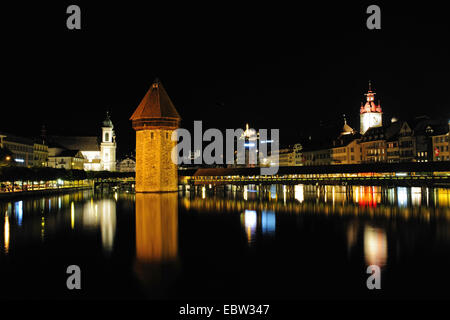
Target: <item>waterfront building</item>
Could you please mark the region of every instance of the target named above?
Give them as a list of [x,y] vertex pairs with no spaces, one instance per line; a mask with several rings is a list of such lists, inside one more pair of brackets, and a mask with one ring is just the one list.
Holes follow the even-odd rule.
[[22,137],[7,133],[0,133],[0,147],[6,152],[11,154],[10,164],[27,167],[40,166],[45,166],[47,160],[48,154],[48,150],[45,144],[34,141],[33,139]]
[[83,170],[86,159],[82,153],[78,150],[67,150],[59,148],[49,148],[48,164],[47,165],[48,167],[57,168],[61,168],[69,170],[74,169]]
[[449,133],[450,121],[446,127],[442,127],[434,131],[432,137],[433,162],[434,161],[450,161],[450,153],[449,149],[450,145]]
[[303,146],[299,143],[295,144],[294,143],[293,149],[294,153],[295,163],[296,166],[300,166],[303,165],[303,160],[302,162],[303,154],[302,155]]
[[87,171],[102,171],[100,170],[112,171],[116,171],[116,139],[113,124],[108,113],[106,118],[102,123],[102,135],[100,140],[98,136],[50,136],[46,137],[50,148],[53,148],[52,156],[56,156],[64,150],[70,151],[79,150],[86,160],[83,167]]
[[135,172],[136,168],[136,162],[134,158],[130,157],[126,157],[125,159],[121,160],[118,164],[118,171],[123,172]]
[[269,155],[269,160],[270,166],[295,166],[296,164],[296,156],[294,148],[291,146],[289,146],[281,149],[272,151],[270,157]]
[[136,192],[166,192],[178,190],[178,185],[177,164],[172,161],[171,153],[177,142],[172,140],[172,134],[179,126],[181,118],[160,81],[156,79],[151,86],[130,119],[132,123],[133,128],[136,132]]
[[331,164],[353,164],[360,163],[362,157],[361,153],[362,149],[359,143],[360,134],[351,128],[347,123],[345,116],[344,117],[344,124],[341,132],[339,137],[333,141],[333,144],[331,152]]
[[399,120],[392,118],[389,124],[383,125],[380,103],[375,104],[374,99],[375,94],[369,81],[369,90],[366,94],[366,103],[360,109],[361,134],[355,134],[354,130],[345,121],[340,136],[330,144],[325,140],[318,144],[306,144],[302,154],[302,160],[305,165],[347,164],[368,163],[383,163],[446,161],[450,160],[449,122],[443,123],[441,119],[431,119],[425,116],[421,116],[409,121]]

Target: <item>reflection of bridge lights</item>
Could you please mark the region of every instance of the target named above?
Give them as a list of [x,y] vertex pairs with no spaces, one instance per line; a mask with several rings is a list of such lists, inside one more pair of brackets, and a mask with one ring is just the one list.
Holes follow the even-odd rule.
[[299,201],[301,203],[303,203],[304,199],[304,185],[300,185],[302,184],[298,185],[295,185],[294,188],[294,195],[295,199]]
[[276,189],[276,185],[271,185],[270,188],[270,193],[271,199],[277,199]]
[[419,187],[411,187],[412,203],[413,205],[420,206],[421,204],[421,188]]
[[264,233],[268,233],[270,234],[275,232],[275,228],[276,222],[275,212],[271,210],[269,211],[263,210],[262,213],[261,220],[261,224],[262,232]]
[[384,230],[378,228],[374,228],[366,226],[364,230],[364,253],[367,266],[368,265],[372,265],[385,266],[387,259],[387,239],[386,234]]
[[202,199],[205,199],[206,197],[206,189],[204,185],[202,188]]
[[74,203],[72,200],[71,205],[71,229],[74,229],[75,219],[75,212]]
[[253,236],[256,231],[257,223],[257,215],[256,211],[252,210],[245,210],[243,214],[244,216],[244,226],[247,234],[248,242],[251,242]]
[[18,225],[20,226],[22,225],[23,211],[23,201],[17,201],[19,202],[15,202],[14,208],[15,214],[17,221]]
[[406,207],[407,205],[408,196],[407,193],[407,188],[405,187],[399,187],[397,188],[398,206],[402,207]]
[[243,195],[244,200],[247,200],[248,198],[248,193],[247,186],[244,186]]

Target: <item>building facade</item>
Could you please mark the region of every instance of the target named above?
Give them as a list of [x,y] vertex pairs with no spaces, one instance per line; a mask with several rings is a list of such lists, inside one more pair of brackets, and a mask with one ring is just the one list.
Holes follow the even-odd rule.
[[33,139],[21,137],[12,134],[6,133],[0,133],[0,147],[12,155],[8,161],[12,164],[19,166],[30,167],[36,167],[45,166],[47,161],[48,155],[48,148],[44,143],[40,143],[33,140]]
[[116,171],[116,138],[113,124],[108,113],[106,118],[102,123],[102,130],[101,139],[97,136],[50,136],[46,137],[49,146],[52,150],[52,156],[56,156],[64,150],[69,151],[79,150],[85,159],[83,169],[87,171],[99,171],[103,170],[108,171]]
[[135,172],[136,168],[136,163],[135,159],[131,158],[132,157],[127,157],[119,162],[118,167],[118,171],[123,172]]
[[176,144],[171,138],[173,132],[179,127],[180,117],[172,102],[164,88],[157,78],[151,86],[130,119],[132,123],[133,128],[136,132],[136,184],[135,188],[136,192],[173,192],[178,190],[178,183],[177,164],[172,161],[171,153]]
[[445,128],[439,132],[435,132],[432,136],[432,147],[433,161],[449,161],[450,159],[450,153],[449,149],[450,145],[449,134],[450,120],[447,128]]

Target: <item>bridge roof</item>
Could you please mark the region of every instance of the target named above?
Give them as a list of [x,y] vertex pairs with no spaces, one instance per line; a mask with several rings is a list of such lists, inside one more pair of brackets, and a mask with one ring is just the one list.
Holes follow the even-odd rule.
[[[277,174],[279,175],[290,174],[315,174],[338,173],[356,173],[379,172],[437,172],[450,171],[450,161],[440,161],[438,162],[391,163],[371,163],[363,164],[341,165],[300,166],[280,167]],[[178,175],[183,176],[256,176],[260,175],[260,168],[253,167],[255,168],[200,168],[195,171],[191,170],[179,170]]]

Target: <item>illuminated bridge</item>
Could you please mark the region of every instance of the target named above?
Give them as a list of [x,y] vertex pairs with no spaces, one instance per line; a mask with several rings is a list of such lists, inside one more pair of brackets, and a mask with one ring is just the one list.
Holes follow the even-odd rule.
[[450,186],[450,160],[441,162],[389,163],[374,163],[346,165],[308,166],[280,167],[276,175],[260,175],[260,168],[212,168],[182,169],[178,170],[180,185],[196,185],[245,184],[310,184],[359,185],[374,185],[435,186]]

